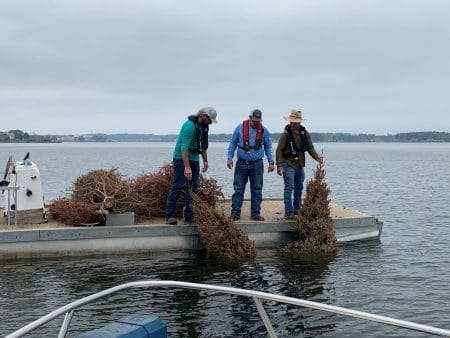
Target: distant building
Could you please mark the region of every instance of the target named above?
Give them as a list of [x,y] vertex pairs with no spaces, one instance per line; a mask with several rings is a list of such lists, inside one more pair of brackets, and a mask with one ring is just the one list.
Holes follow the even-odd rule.
[[63,142],[71,142],[75,141],[75,136],[71,135],[67,135],[59,137],[59,140]]
[[0,142],[10,142],[14,140],[14,135],[13,133],[1,132],[0,133]]

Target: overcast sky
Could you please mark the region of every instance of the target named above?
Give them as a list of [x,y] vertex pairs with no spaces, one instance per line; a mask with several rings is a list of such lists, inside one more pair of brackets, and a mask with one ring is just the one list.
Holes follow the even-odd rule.
[[255,108],[262,109],[264,125],[274,132],[280,132],[291,108],[300,108],[307,120],[304,124],[311,132],[340,132],[385,134],[412,131],[450,131],[450,1],[446,0],[312,0],[198,1],[144,0],[96,1],[0,0],[0,130],[18,129],[37,134],[62,134],[100,132],[152,133],[156,134],[177,133],[186,116],[205,105],[217,108],[219,123],[211,128],[211,133],[229,133]]

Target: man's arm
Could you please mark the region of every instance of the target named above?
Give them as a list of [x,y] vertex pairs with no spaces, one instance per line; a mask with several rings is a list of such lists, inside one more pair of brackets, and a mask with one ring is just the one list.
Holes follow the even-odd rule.
[[267,128],[265,128],[264,133],[264,148],[267,159],[269,163],[268,170],[268,172],[270,172],[274,171],[274,166],[273,151],[272,142],[270,136],[270,134]]
[[315,149],[312,142],[312,139],[309,132],[306,132],[306,134],[308,145],[308,152],[312,158],[321,163],[322,163],[323,159],[323,157],[318,154]]
[[188,181],[192,179],[192,172],[189,161],[189,152],[188,150],[186,151],[182,151],[182,156],[184,167],[184,175]]
[[228,148],[227,155],[227,167],[230,169],[234,168],[233,167],[233,160],[234,154],[238,144],[239,140],[239,127],[240,126],[236,127],[231,138]]
[[188,180],[192,180],[192,172],[189,161],[189,147],[193,139],[195,139],[195,126],[193,122],[189,121],[189,122],[184,124],[180,132],[180,136],[181,150],[184,167],[184,175]]
[[208,150],[204,149],[202,151],[201,157],[202,156],[203,161],[203,165],[202,172],[206,172],[208,170],[208,166],[207,151]]
[[286,135],[284,132],[280,134],[280,138],[279,138],[277,147],[276,152],[276,163],[277,171],[278,175],[282,176],[283,175],[283,171],[282,164],[284,161],[284,155],[283,151],[285,147],[286,143]]

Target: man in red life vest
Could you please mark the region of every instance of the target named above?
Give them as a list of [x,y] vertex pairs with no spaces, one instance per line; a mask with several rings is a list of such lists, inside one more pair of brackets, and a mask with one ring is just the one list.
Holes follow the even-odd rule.
[[245,188],[248,180],[250,180],[251,204],[251,219],[257,221],[264,221],[264,219],[260,214],[262,198],[263,178],[264,169],[263,158],[265,154],[269,163],[268,172],[274,171],[274,162],[272,148],[272,144],[269,131],[262,124],[262,112],[258,109],[254,109],[249,116],[249,119],[238,125],[235,129],[228,147],[228,155],[227,168],[233,169],[233,157],[237,148],[236,155],[237,159],[233,182],[234,192],[232,198],[231,217],[236,220],[240,219],[241,208],[243,203]]

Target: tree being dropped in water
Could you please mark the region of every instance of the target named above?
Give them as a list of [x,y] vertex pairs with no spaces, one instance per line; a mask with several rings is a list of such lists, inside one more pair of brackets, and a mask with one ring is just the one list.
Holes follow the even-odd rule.
[[223,211],[219,211],[207,203],[201,195],[193,194],[193,199],[192,208],[194,212],[194,218],[203,244],[206,249],[207,253],[221,263],[228,265],[240,265],[245,262],[249,262],[254,261],[256,254],[256,249],[253,241],[249,239],[247,233],[240,229],[231,218],[225,216]]
[[288,244],[280,250],[284,253],[304,256],[319,255],[334,255],[337,251],[337,242],[330,214],[330,202],[329,195],[330,191],[325,180],[325,171],[323,167],[323,163],[319,163],[314,173],[314,178],[308,181],[306,188],[306,195],[301,207],[300,215],[297,218],[296,227],[298,238],[295,242]]

